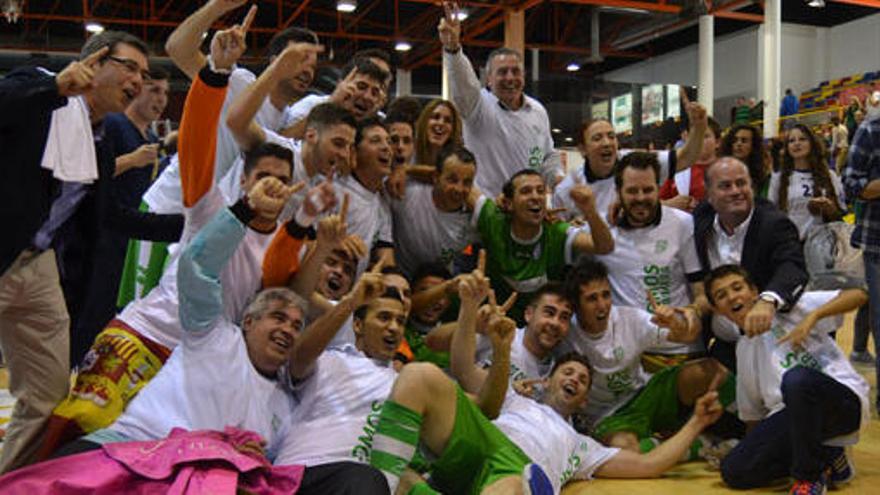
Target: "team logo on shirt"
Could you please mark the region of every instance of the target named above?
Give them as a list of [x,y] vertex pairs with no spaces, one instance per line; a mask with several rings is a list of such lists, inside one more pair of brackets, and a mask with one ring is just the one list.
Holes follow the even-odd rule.
[[369,463],[370,459],[370,454],[372,447],[372,443],[379,421],[381,411],[384,401],[372,401],[370,411],[366,418],[366,423],[363,428],[363,435],[358,437],[358,444],[352,450],[350,455],[362,463]]
[[616,399],[624,395],[633,389],[633,379],[628,369],[625,369],[608,375],[606,379],[608,389],[613,394]]
[[663,239],[656,241],[655,246],[654,253],[656,254],[660,254],[664,252],[665,252],[668,247],[668,241],[664,239]]
[[795,366],[801,366],[819,371],[821,371],[822,367],[818,360],[810,353],[801,349],[794,349],[785,355],[783,360],[779,363],[782,368],[787,370]]
[[613,353],[615,360],[619,362],[623,359],[625,352],[623,348],[624,347],[618,346],[614,349]]
[[534,169],[539,168],[543,162],[543,153],[540,147],[536,146],[530,149],[529,154],[529,158],[528,167]]

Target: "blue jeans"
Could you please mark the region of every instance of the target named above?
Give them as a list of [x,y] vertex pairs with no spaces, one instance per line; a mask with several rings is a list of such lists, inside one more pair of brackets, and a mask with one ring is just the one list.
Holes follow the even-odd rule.
[[[864,256],[866,283],[867,283],[869,292],[869,305],[871,309],[871,330],[873,335],[876,361],[875,373],[878,380],[876,383],[880,383],[880,256],[865,253]],[[880,394],[878,394],[877,406],[880,411]]]
[[722,478],[731,488],[746,489],[769,485],[775,480],[790,476],[799,480],[815,481],[819,479],[824,468],[843,450],[839,447],[830,447],[822,444],[825,440],[854,432],[859,428],[861,419],[861,404],[857,395],[844,385],[816,370],[799,366],[783,374],[782,394],[785,405],[784,409],[760,421],[730,453],[722,462],[721,469]]

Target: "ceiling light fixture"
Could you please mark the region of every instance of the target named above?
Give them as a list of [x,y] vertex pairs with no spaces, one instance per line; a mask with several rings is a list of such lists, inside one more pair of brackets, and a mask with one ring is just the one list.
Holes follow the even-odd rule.
[[85,24],[85,30],[90,33],[94,34],[98,34],[104,31],[106,29],[99,23],[94,21],[90,21]]
[[469,14],[467,10],[459,10],[455,15],[458,21],[462,21],[466,20],[469,16]]
[[562,132],[563,131],[559,128],[553,128],[552,131],[552,133],[556,133],[557,134]]
[[401,52],[405,52],[411,50],[412,46],[411,44],[405,41],[398,41],[395,45],[395,50]]
[[824,0],[811,0],[808,2],[808,6],[816,8],[824,8],[826,5]]
[[336,7],[337,11],[345,13],[349,13],[354,12],[357,8],[357,0],[338,0]]
[[574,62],[567,64],[566,70],[570,72],[576,72],[580,70],[580,65]]

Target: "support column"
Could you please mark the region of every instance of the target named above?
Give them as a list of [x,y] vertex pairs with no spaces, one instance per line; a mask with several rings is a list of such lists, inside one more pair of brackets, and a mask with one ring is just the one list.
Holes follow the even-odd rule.
[[781,31],[781,19],[782,15],[781,0],[765,0],[763,35],[759,41],[763,53],[762,88],[761,94],[765,103],[763,114],[763,133],[765,138],[773,137],[778,134],[778,123],[780,103]]
[[449,73],[446,67],[446,64],[442,62],[441,58],[441,97],[442,99],[451,101],[450,88],[450,80]]
[[409,96],[412,94],[411,71],[399,68],[396,72],[396,96]]
[[707,110],[709,115],[713,115],[714,105],[714,17],[710,15],[704,15],[699,18],[699,52],[698,100]]
[[536,48],[530,48],[531,56],[531,79],[533,83],[537,83],[539,81],[540,73],[540,65],[539,50]]
[[517,51],[524,56],[525,44],[525,10],[520,10],[506,9],[504,15],[504,46]]

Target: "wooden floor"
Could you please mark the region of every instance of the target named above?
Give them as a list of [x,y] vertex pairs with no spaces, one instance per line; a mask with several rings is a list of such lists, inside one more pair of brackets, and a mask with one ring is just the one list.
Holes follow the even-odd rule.
[[[667,473],[663,478],[650,480],[594,480],[587,482],[572,483],[563,491],[563,495],[661,495],[672,494],[676,495],[719,494],[723,493],[738,494],[754,494],[787,493],[789,486],[782,486],[759,490],[742,491],[726,488],[722,483],[718,473],[708,470],[706,463],[696,462],[682,465]],[[852,450],[857,476],[849,485],[832,493],[847,494],[880,494],[880,424],[876,412],[872,410],[872,419],[866,430],[863,430],[860,441]],[[843,331],[837,333],[837,339],[848,356],[851,350],[852,338],[852,317],[848,316]],[[855,367],[868,379],[872,387],[872,404],[877,390],[874,367],[859,365]],[[873,344],[869,342],[869,349],[873,349]]]
[[[750,494],[785,493],[788,488],[783,486],[772,489],[745,491],[734,491],[724,487],[717,472],[709,471],[705,463],[694,462],[682,465],[667,473],[664,477],[659,479],[626,481],[622,480],[596,480],[571,484],[563,491],[563,495],[663,495],[667,494],[688,495],[725,493]],[[859,444],[853,448],[853,457],[855,461],[857,473],[856,479],[846,487],[835,492],[842,494],[863,494],[880,493],[880,422],[876,415],[876,411],[872,411],[873,417],[871,423],[863,433]],[[843,331],[838,333],[838,340],[847,354],[851,349],[852,331],[852,318],[848,317]],[[872,399],[877,390],[873,367],[859,365],[857,369],[868,379],[872,386]],[[5,392],[8,385],[8,377],[5,369],[0,368],[0,393]],[[12,412],[0,410],[0,431],[4,425],[3,414]]]

